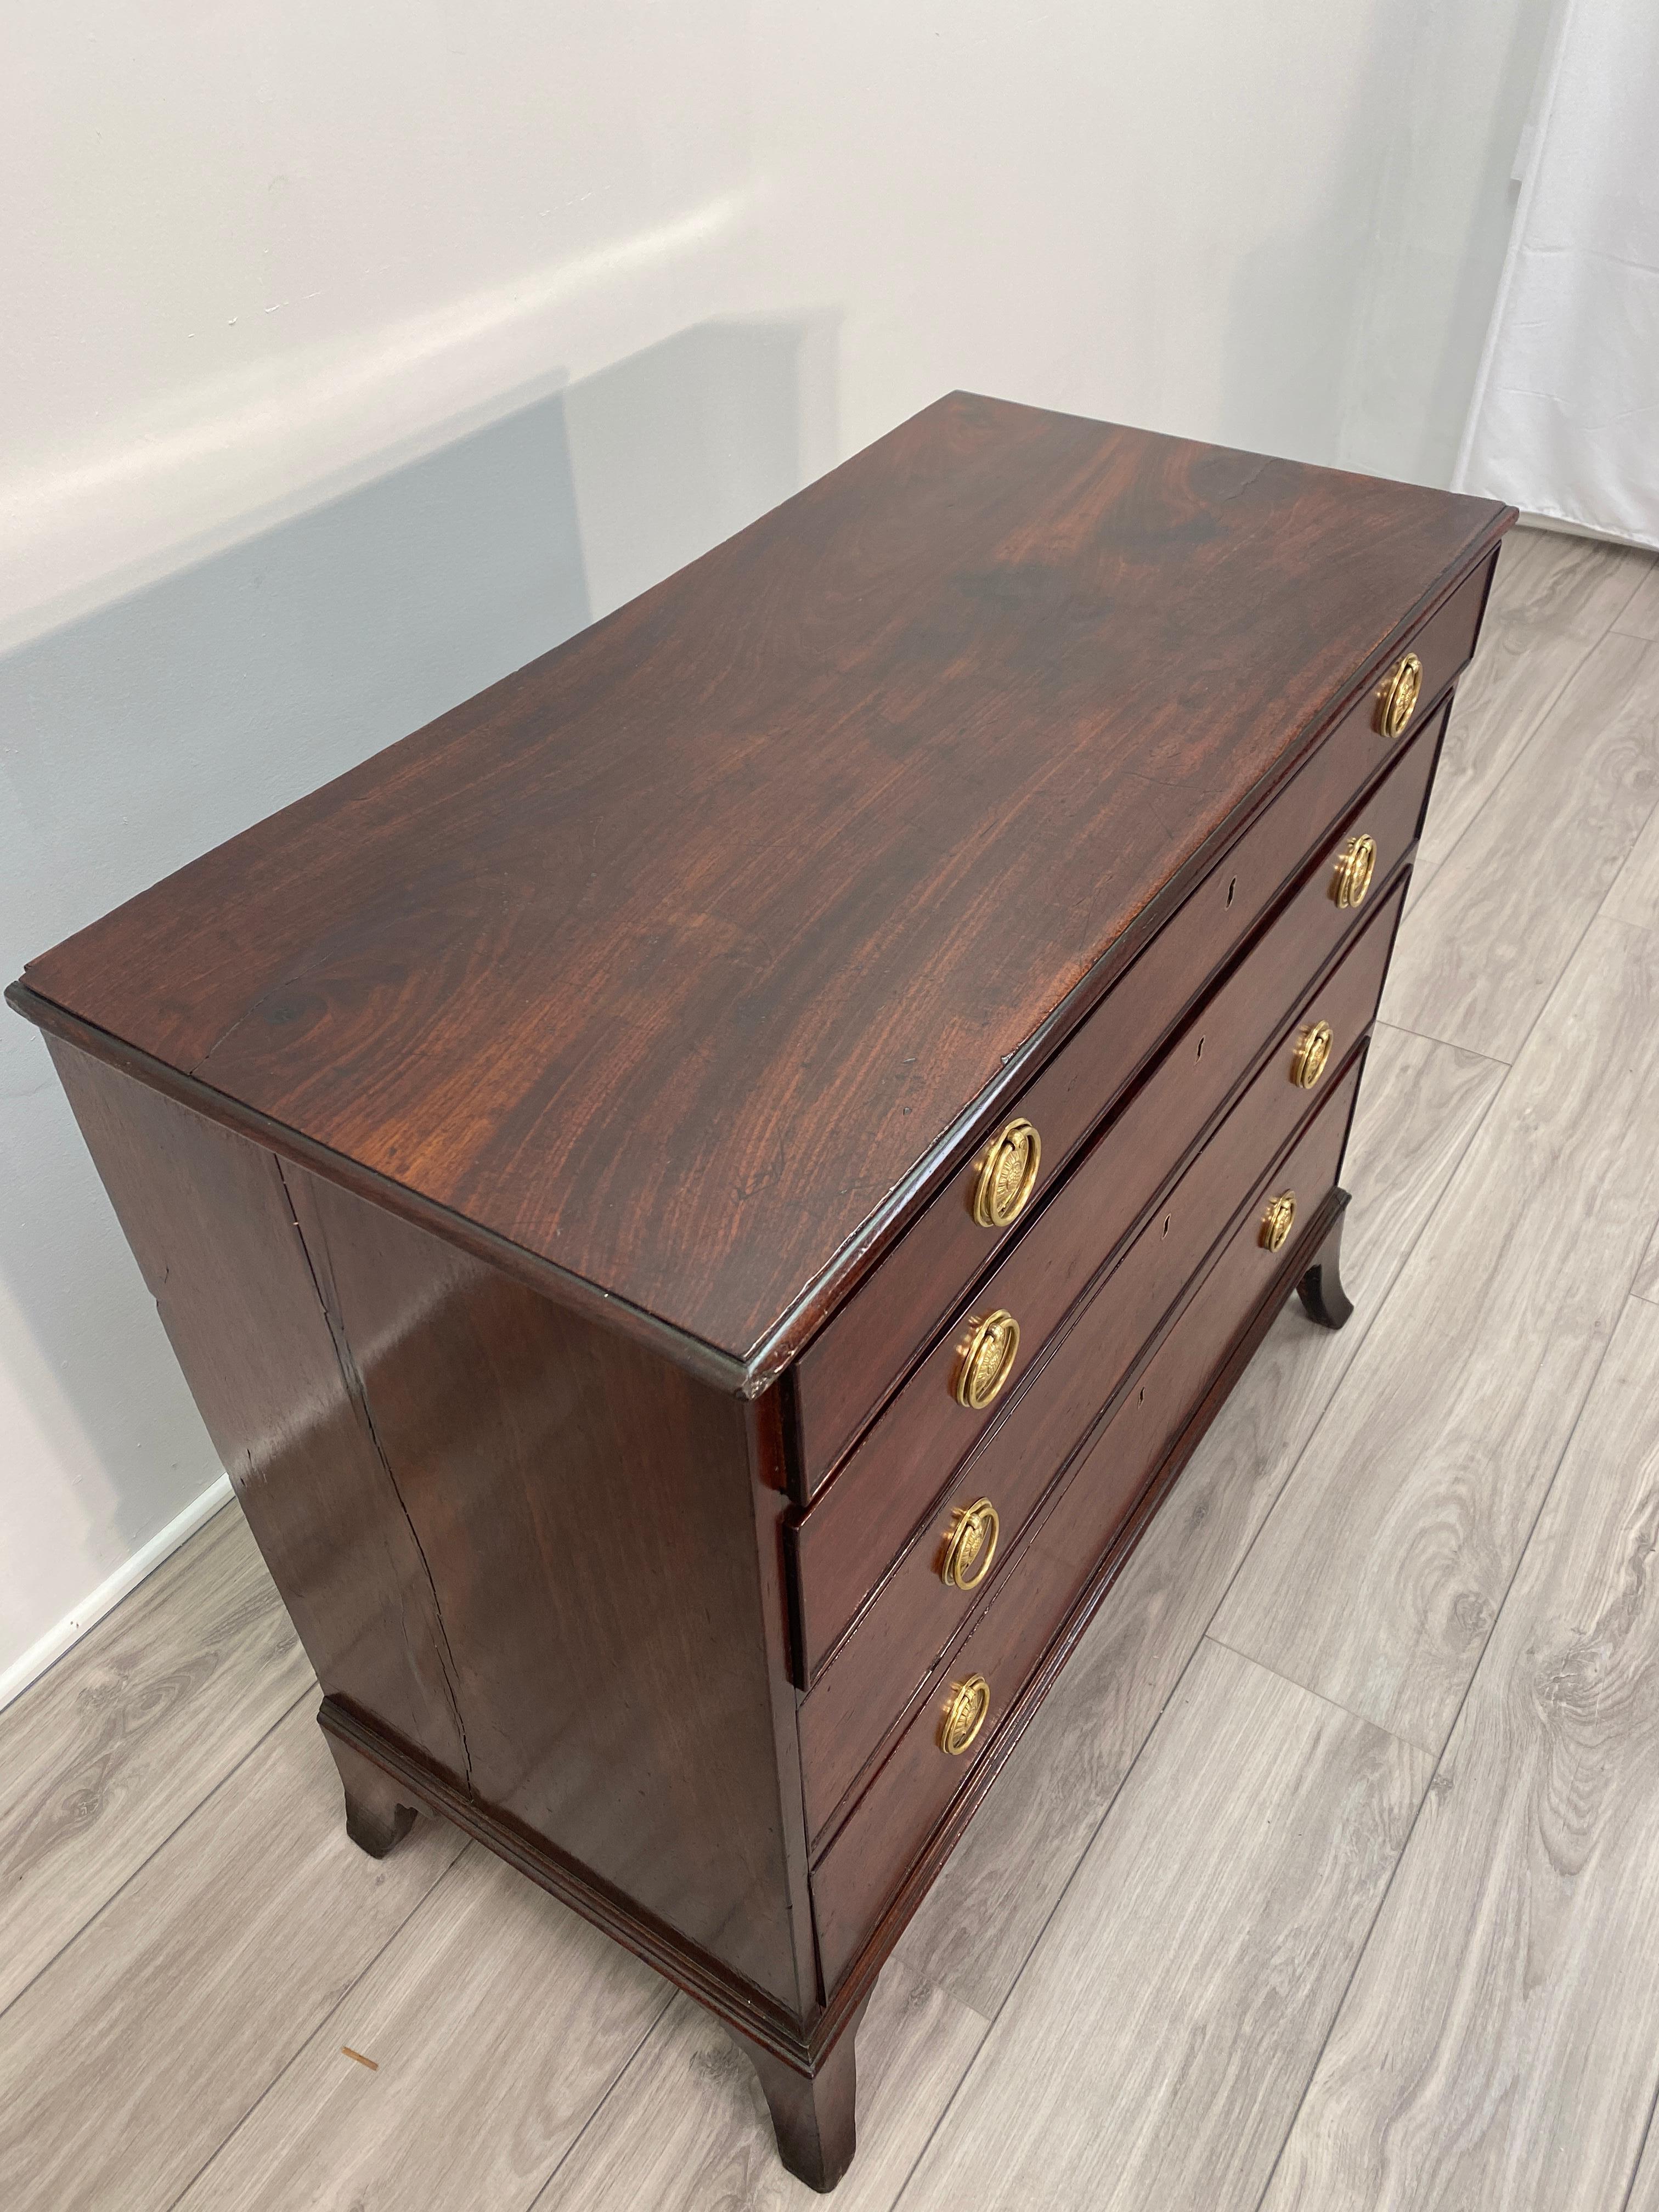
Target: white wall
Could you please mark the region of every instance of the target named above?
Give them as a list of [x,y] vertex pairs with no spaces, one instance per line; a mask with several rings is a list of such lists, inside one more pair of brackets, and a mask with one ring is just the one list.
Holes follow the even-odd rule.
[[[942,392],[956,385],[1304,457],[1443,482],[1455,449],[1507,231],[1508,179],[1548,0],[1291,0],[1040,4],[668,0],[89,0],[12,21],[0,125],[0,287],[8,326],[0,512],[0,965],[14,975],[27,957],[162,872],[567,635]],[[0,1049],[0,1675],[187,1507],[217,1470],[33,1033],[8,1016]]]

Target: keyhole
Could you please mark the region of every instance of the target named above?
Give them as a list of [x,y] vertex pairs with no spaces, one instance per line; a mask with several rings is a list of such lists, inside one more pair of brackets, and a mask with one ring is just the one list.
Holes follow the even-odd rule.
[[1195,1059],[1201,1060],[1205,1040],[1201,1035],[1198,1041],[1195,1055]]
[[1230,879],[1227,890],[1225,904],[1229,908],[1233,904],[1237,886],[1237,878]]
[[1139,1390],[1138,1396],[1138,1402],[1144,1403],[1145,1396],[1145,1391],[1144,1387]]
[[1171,1224],[1172,1216],[1166,1216],[1163,1223],[1163,1233],[1165,1237],[1169,1233]]

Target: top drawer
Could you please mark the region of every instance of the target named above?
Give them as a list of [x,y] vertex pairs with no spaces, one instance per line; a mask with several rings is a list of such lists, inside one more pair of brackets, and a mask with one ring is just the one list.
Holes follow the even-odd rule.
[[[1412,637],[1407,649],[1422,665],[1415,709],[1384,736],[1387,684],[1361,698],[1213,867],[1019,1097],[999,1128],[1015,1119],[1031,1124],[1040,1139],[1039,1167],[1026,1199],[1052,1179],[1389,755],[1422,724],[1428,709],[1473,653],[1491,563],[1470,575]],[[822,1485],[1000,1248],[1014,1217],[997,1225],[975,1201],[993,1164],[985,1148],[941,1188],[877,1269],[805,1350],[793,1372],[802,1501]]]

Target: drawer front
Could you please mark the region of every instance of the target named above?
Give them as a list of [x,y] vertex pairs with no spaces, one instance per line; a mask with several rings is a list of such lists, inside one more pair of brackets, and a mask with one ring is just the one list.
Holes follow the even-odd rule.
[[[1181,1031],[1158,1064],[892,1399],[848,1463],[799,1522],[793,1539],[801,1666],[809,1681],[951,1473],[1007,1404],[1072,1304],[1242,1079],[1286,1012],[1367,910],[1340,908],[1332,896],[1335,860],[1355,835],[1370,836],[1376,848],[1376,880],[1380,886],[1414,841],[1444,720],[1443,708],[1329,841],[1312,870],[1254,948]],[[1019,1352],[1000,1398],[980,1412],[963,1405],[952,1390],[967,1320],[1002,1310],[1020,1324]],[[1352,1039],[1339,1036],[1339,1057]]]
[[[1267,1198],[1292,1188],[1307,1219],[1335,1184],[1359,1070],[1347,1072],[1284,1160],[1260,1182],[1217,1261],[1032,1535],[1012,1573],[979,1619],[811,1874],[814,1911],[825,1988],[837,1986],[956,1797],[995,1743],[999,1725],[1089,1583],[1146,1486],[1177,1441],[1220,1362],[1270,1291],[1285,1285],[1313,1255],[1297,1238],[1277,1257],[1262,1249],[1258,1231]],[[942,1749],[940,1735],[952,1689],[977,1674],[989,1686],[986,1719],[968,1750],[957,1757]]]
[[[1042,1146],[1032,1204],[1201,989],[1231,958],[1258,920],[1396,748],[1377,731],[1378,696],[1369,690],[1166,923],[1009,1110],[1036,1126]],[[810,1497],[833,1470],[926,1341],[1010,1233],[981,1225],[972,1212],[978,1170],[971,1161],[939,1191],[878,1268],[801,1355],[793,1374],[801,1495]],[[1424,667],[1419,708],[1406,732],[1422,726],[1432,702],[1473,653],[1491,563],[1468,578],[1410,641]]]
[[994,1552],[983,1583],[966,1593],[941,1573],[957,1515],[983,1498],[995,1511],[1004,1560],[1068,1455],[1200,1265],[1243,1198],[1310,1111],[1310,1096],[1291,1079],[1296,1039],[1321,1019],[1334,1031],[1330,1073],[1348,1059],[1373,1018],[1404,887],[1390,896],[1330,977],[1314,991],[1230,1115],[1095,1292],[1015,1406],[963,1466],[887,1575],[799,1710],[804,1786],[810,1833],[818,1833],[969,1613],[1000,1579]]

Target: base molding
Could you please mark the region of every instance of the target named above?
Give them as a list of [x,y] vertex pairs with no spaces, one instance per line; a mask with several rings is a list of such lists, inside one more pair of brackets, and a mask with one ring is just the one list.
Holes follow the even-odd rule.
[[799,2020],[781,2003],[610,1887],[587,1869],[471,1796],[414,1753],[335,1698],[325,1696],[316,1718],[325,1736],[382,1771],[405,1797],[451,1822],[596,1926],[708,2008],[732,2030],[796,2072],[810,2075],[817,2069],[846,2021],[821,2011],[808,2021]]

